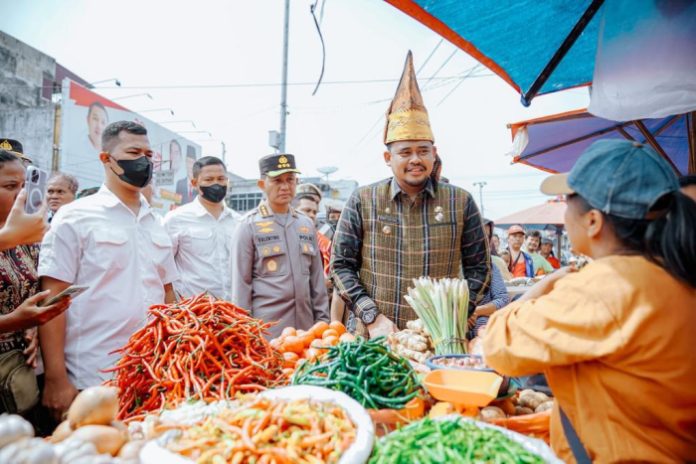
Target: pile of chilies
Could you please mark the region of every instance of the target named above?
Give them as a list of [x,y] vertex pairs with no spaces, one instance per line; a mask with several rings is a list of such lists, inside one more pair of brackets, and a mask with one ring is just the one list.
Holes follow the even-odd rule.
[[264,336],[271,324],[252,318],[246,311],[227,302],[204,294],[169,305],[154,305],[148,310],[149,318],[147,325],[132,335],[127,344],[119,352],[123,354],[116,366],[108,370],[116,372],[111,384],[121,389],[118,419],[133,418],[189,399],[214,400],[233,398],[238,392],[245,393],[256,392],[276,385],[284,380],[282,369],[282,355],[270,346]]

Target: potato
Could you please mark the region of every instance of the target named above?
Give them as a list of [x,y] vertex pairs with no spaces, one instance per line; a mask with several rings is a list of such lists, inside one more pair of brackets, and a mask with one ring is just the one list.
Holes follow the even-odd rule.
[[501,408],[494,406],[488,406],[481,409],[480,414],[482,421],[488,421],[492,419],[505,419],[507,416]]
[[66,439],[72,434],[73,430],[70,425],[69,421],[65,420],[59,424],[57,428],[54,430],[52,435],[49,440],[53,444],[61,442]]
[[69,408],[67,417],[71,427],[74,429],[88,425],[108,425],[115,420],[118,409],[118,389],[110,387],[98,386],[88,388],[82,391],[75,399]]
[[554,400],[552,400],[541,403],[535,410],[535,413],[537,413],[552,409],[554,404]]
[[508,416],[514,415],[515,413],[515,406],[514,402],[511,398],[507,398],[507,399],[500,401],[496,402],[496,405]]
[[126,441],[126,435],[114,427],[103,425],[87,425],[77,429],[71,436],[72,439],[93,443],[97,449],[97,452],[101,454],[110,454],[114,457]]
[[518,406],[517,408],[516,406],[515,415],[517,416],[531,414],[535,411],[527,407],[522,407]]
[[542,393],[531,390],[523,390],[519,397],[518,402],[518,406],[526,407],[534,410],[541,404],[551,399],[548,396]]
[[444,416],[455,413],[456,411],[454,404],[447,402],[437,402],[431,409],[428,416],[432,419]]

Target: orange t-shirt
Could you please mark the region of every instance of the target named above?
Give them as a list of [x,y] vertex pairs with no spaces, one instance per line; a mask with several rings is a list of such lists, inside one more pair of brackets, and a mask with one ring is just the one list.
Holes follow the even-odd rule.
[[552,266],[554,269],[558,269],[560,268],[560,264],[559,260],[555,257],[554,256],[550,256],[545,259],[552,265]]
[[[696,323],[696,290],[674,278],[662,268],[639,256],[611,256],[596,260],[578,272],[570,274],[558,281],[547,295],[527,301],[515,302],[491,315],[483,341],[486,363],[505,375],[518,376],[544,372],[558,403],[568,416],[593,462],[696,462],[696,362],[692,333]],[[554,451],[565,462],[573,462],[556,409],[552,412],[551,441]]]
[[518,258],[516,264],[513,259],[513,266],[511,272],[513,277],[527,277],[526,268],[526,261],[524,256],[520,250],[519,258]]
[[329,276],[329,270],[331,254],[331,241],[323,234],[317,231],[316,236],[318,244],[322,259],[324,270],[325,276]]

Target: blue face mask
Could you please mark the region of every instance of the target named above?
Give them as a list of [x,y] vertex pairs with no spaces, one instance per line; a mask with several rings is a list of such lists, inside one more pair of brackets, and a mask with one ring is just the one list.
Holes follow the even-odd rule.
[[115,160],[119,167],[123,170],[123,174],[118,174],[114,171],[122,181],[139,188],[145,187],[149,183],[152,178],[153,170],[153,165],[150,159],[146,156],[140,156],[142,157],[132,160]]

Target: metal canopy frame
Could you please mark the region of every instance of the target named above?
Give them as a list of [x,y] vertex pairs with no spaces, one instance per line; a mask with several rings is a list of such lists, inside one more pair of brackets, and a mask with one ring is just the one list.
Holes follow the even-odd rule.
[[[656,138],[665,130],[672,125],[682,117],[687,118],[687,127],[689,146],[689,156],[688,173],[692,174],[696,173],[696,111],[694,112],[672,116],[660,127],[656,131],[652,132],[647,128],[642,120],[629,121],[617,124],[613,126],[591,132],[555,145],[516,158],[514,162],[521,162],[576,143],[615,131],[622,135],[626,139],[632,141],[637,141],[624,129],[628,126],[632,125],[638,129],[645,139],[645,143],[649,144],[653,149],[669,163],[677,175],[682,175],[677,167],[667,154]],[[554,122],[576,119],[595,117],[588,113],[583,113],[557,118]],[[549,122],[547,118],[542,122]],[[525,126],[533,125],[533,122]]]
[[580,35],[585,29],[604,2],[604,0],[593,0],[560,46],[527,91],[522,94],[521,99],[522,106],[529,107],[532,100],[537,94],[577,40]]

